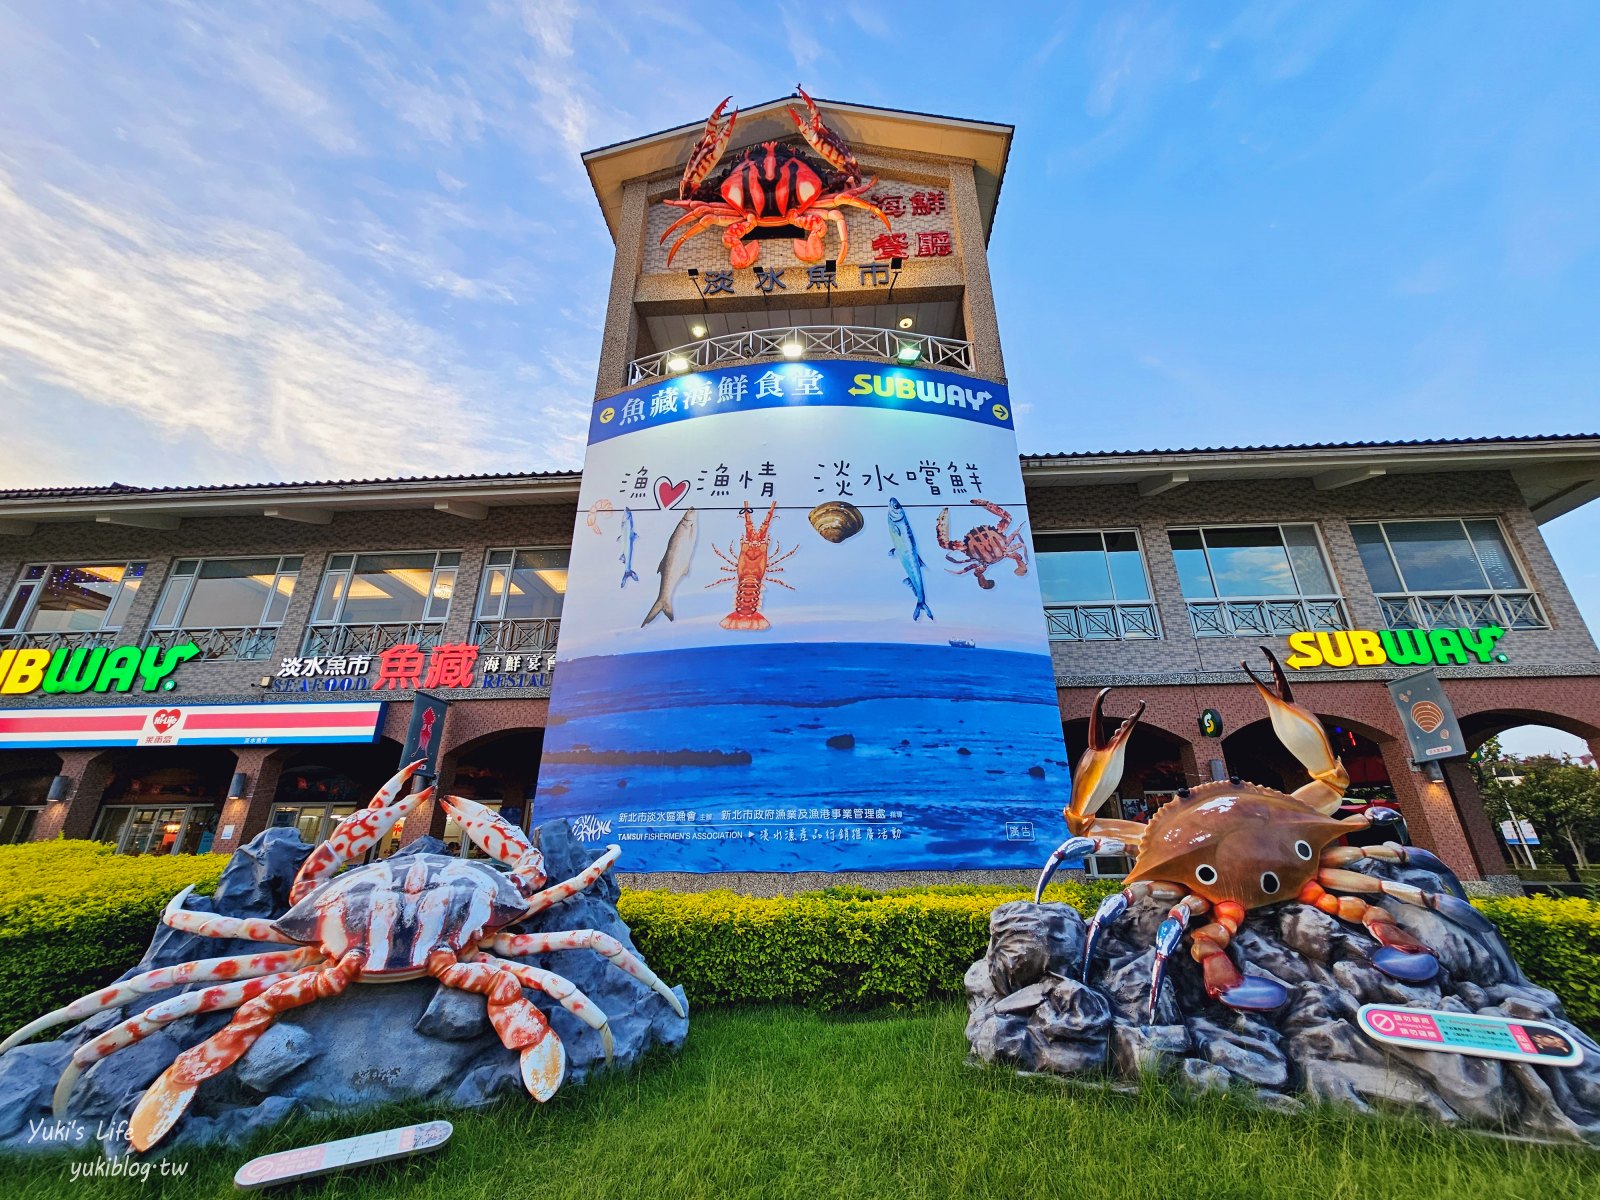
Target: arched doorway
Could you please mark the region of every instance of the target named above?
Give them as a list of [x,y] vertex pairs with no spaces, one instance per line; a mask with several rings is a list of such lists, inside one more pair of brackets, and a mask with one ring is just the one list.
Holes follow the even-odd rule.
[[217,818],[237,761],[232,751],[224,747],[149,747],[129,751],[120,757],[103,796],[93,840],[112,843],[120,854],[208,853],[215,836]]
[[61,760],[59,756],[45,752],[26,751],[0,753],[0,844],[13,844],[29,841],[38,817],[48,802],[48,795],[52,780],[61,772]]
[[[533,797],[536,791],[544,729],[535,727],[496,731],[450,752],[450,789],[452,793],[478,802],[498,812],[501,817],[520,829],[528,830]],[[480,853],[453,818],[446,818],[442,837],[450,851],[477,857]]]
[[397,742],[383,737],[374,743],[314,745],[301,748],[289,754],[282,767],[268,821],[268,828],[297,828],[302,839],[313,846],[327,837],[338,821],[364,807],[397,769],[401,747]]
[[[1369,727],[1344,718],[1318,714],[1334,754],[1343,762],[1351,782],[1337,815],[1351,815],[1375,804],[1393,808],[1398,804],[1395,788],[1383,756],[1382,743],[1392,740]],[[1266,717],[1240,728],[1222,740],[1223,751],[1230,774],[1289,794],[1308,782],[1310,777],[1304,766],[1283,746]],[[1391,840],[1410,841],[1404,827],[1383,826],[1348,836],[1348,843],[1358,845],[1373,844]]]

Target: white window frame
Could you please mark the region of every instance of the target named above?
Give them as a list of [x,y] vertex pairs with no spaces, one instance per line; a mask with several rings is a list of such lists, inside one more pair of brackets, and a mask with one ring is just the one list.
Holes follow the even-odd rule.
[[[1139,599],[1125,599],[1116,595],[1116,583],[1107,563],[1107,574],[1113,593],[1111,600],[1044,600],[1048,635],[1052,640],[1069,642],[1138,641],[1162,640],[1163,634],[1153,577],[1150,572],[1149,553],[1140,529],[1134,526],[1093,526],[1065,529],[1034,529],[1032,538],[1090,534],[1099,535],[1102,546],[1102,554],[1108,561],[1110,552],[1105,549],[1105,535],[1112,533],[1130,533],[1134,537],[1146,586],[1146,596]],[[1152,632],[1128,634],[1124,611],[1127,607],[1147,609]],[[1116,636],[1092,637],[1082,636],[1087,622],[1113,630]],[[1041,555],[1056,552],[1039,550],[1035,541],[1031,547],[1036,561]]]
[[[1368,575],[1368,584],[1384,612],[1386,626],[1390,628],[1439,628],[1438,623],[1395,625],[1390,616],[1390,606],[1399,603],[1415,618],[1418,599],[1434,597],[1449,614],[1446,624],[1472,626],[1479,624],[1476,613],[1460,606],[1478,598],[1493,608],[1499,624],[1508,629],[1551,629],[1553,625],[1519,547],[1499,514],[1478,513],[1446,516],[1378,517],[1348,518],[1351,536],[1355,542],[1355,525],[1377,525],[1402,590],[1397,593],[1380,591]],[[1466,527],[1467,521],[1494,521],[1523,583],[1517,588],[1445,589],[1417,589],[1407,581],[1389,538],[1387,525],[1450,521],[1458,524],[1487,585],[1490,577],[1475,543]],[[1531,622],[1506,607],[1507,599],[1525,600],[1531,604],[1535,619]]]
[[[56,570],[98,566],[113,566],[118,564],[112,559],[30,562],[23,564],[0,612],[0,620],[4,620],[23,588],[32,587],[33,591],[14,625],[0,627],[0,635],[30,635],[26,627],[38,604],[47,581]],[[136,567],[140,568],[139,580],[142,587],[150,565],[150,559],[123,561],[124,575],[118,583],[118,591],[105,611],[107,615],[116,611],[129,578],[128,573]],[[103,624],[96,629],[73,631],[35,631],[31,636],[45,637],[65,636],[71,633],[109,633],[121,631],[122,625],[110,626]],[[35,579],[28,578],[28,573],[37,569],[43,572]]]
[[[513,570],[516,554],[524,552],[549,553],[565,553],[568,557],[568,567],[570,571],[571,544],[563,545],[540,545],[494,546],[485,550],[479,579],[473,619],[475,623],[515,620],[560,620],[559,616],[544,618],[509,618],[503,615],[510,589],[500,597],[499,612],[492,615],[484,611],[484,604],[487,597],[487,586],[492,570]],[[510,565],[491,564],[490,559],[494,554],[510,553],[513,557]],[[562,598],[563,612],[565,604],[565,592]]]
[[[224,562],[274,558],[271,554],[257,555],[233,555],[175,559],[153,610],[150,628],[154,630],[180,630],[192,627],[184,618],[195,585],[205,564],[209,562]],[[285,618],[288,605],[293,599],[293,591],[298,589],[303,566],[303,555],[277,555],[277,566],[269,593],[263,603],[259,619],[226,628],[281,628],[284,618],[274,621],[266,619],[281,580],[286,578],[296,580],[285,607]],[[171,592],[180,586],[181,591],[174,608],[173,620],[164,622],[159,618]],[[176,569],[180,564],[194,562],[194,569],[187,574],[178,574]],[[291,571],[283,565],[292,559],[301,564]]]
[[[308,628],[363,627],[369,625],[445,625],[456,600],[454,588],[460,582],[463,552],[458,549],[423,549],[392,549],[331,552],[326,557],[307,622]],[[349,583],[354,574],[354,564],[361,556],[434,555],[434,563],[430,577],[423,615],[412,621],[347,621],[344,612],[349,596]],[[346,585],[339,598],[336,615],[332,620],[316,620],[324,589],[334,575],[343,575]],[[441,617],[430,617],[426,615],[439,580],[440,571],[453,572],[451,597],[445,602],[446,611]],[[334,570],[330,564],[337,559],[346,556],[350,557],[350,566]],[[450,554],[458,556],[454,565],[441,565],[439,559]]]
[[[1349,629],[1349,620],[1342,583],[1329,550],[1320,520],[1264,520],[1170,525],[1166,530],[1175,573],[1177,548],[1172,546],[1171,537],[1178,532],[1199,532],[1213,595],[1206,597],[1190,597],[1182,592],[1182,579],[1179,573],[1179,591],[1190,617],[1191,632],[1196,638],[1281,636],[1302,629]],[[1224,597],[1218,593],[1205,532],[1211,530],[1269,528],[1277,528],[1297,592]],[[1330,592],[1304,592],[1283,531],[1284,527],[1308,527],[1313,530],[1319,553],[1334,590]],[[1314,622],[1306,606],[1307,602],[1331,605],[1338,622]],[[1209,632],[1203,632],[1197,618],[1197,608],[1214,610],[1215,619]],[[1238,613],[1249,613],[1251,605],[1263,616],[1261,625],[1238,621]],[[1277,618],[1291,615],[1283,606],[1295,605],[1299,619],[1289,622]]]

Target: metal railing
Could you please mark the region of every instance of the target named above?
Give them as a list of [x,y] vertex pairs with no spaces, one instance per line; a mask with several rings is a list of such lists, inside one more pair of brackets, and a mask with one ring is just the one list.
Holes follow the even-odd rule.
[[254,661],[269,658],[274,651],[279,630],[276,626],[247,626],[241,627],[186,628],[150,630],[140,644],[146,647],[158,646],[164,650],[192,642],[201,647],[200,661]]
[[67,649],[109,647],[116,645],[120,639],[120,630],[97,630],[90,631],[22,632],[0,633],[0,649]]
[[1045,604],[1048,636],[1053,639],[1068,641],[1134,640],[1151,640],[1161,638],[1159,621],[1154,603],[1070,603],[1072,604]]
[[1279,597],[1189,601],[1187,605],[1193,636],[1200,638],[1250,636],[1282,636],[1299,631],[1337,631],[1349,628],[1342,598],[1337,596],[1288,598]]
[[444,642],[445,626],[440,622],[381,623],[356,625],[331,625],[311,626],[306,629],[302,644],[301,656],[349,654],[376,655],[394,646],[414,644],[423,649],[430,649]]
[[1387,627],[1393,629],[1474,628],[1489,625],[1499,625],[1507,629],[1547,629],[1550,623],[1533,591],[1378,594]]
[[499,654],[547,654],[556,651],[560,624],[560,618],[529,618],[525,619],[497,619],[476,621],[472,627],[471,640],[479,644],[481,655]]
[[973,371],[972,346],[968,341],[873,327],[822,325],[784,327],[705,337],[698,341],[633,360],[629,366],[629,386],[692,371],[765,360],[821,358],[872,358],[912,366]]

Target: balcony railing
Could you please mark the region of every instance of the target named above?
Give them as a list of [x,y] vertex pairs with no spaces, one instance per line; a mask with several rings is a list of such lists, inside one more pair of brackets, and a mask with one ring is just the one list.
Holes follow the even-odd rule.
[[1155,606],[1149,603],[1075,603],[1075,604],[1045,604],[1048,634],[1051,639],[1070,641],[1141,640],[1160,639],[1161,633]]
[[1391,629],[1473,628],[1497,624],[1507,629],[1547,629],[1550,623],[1533,591],[1381,594],[1377,597],[1382,607],[1386,625]]
[[186,628],[153,630],[145,635],[142,645],[167,649],[193,642],[201,648],[200,661],[255,661],[269,658],[275,649],[278,632],[278,627],[247,627]]
[[824,325],[784,327],[713,336],[631,361],[629,369],[629,386],[682,373],[766,360],[821,358],[872,358],[911,366],[971,371],[974,366],[970,342],[904,331],[867,327]]
[[537,655],[553,653],[556,649],[560,623],[560,618],[530,618],[482,620],[475,622],[472,628],[471,640],[479,644],[483,655],[530,654]]
[[411,622],[407,623],[382,623],[355,625],[325,625],[308,627],[303,638],[301,654],[306,657],[339,654],[376,655],[394,646],[414,644],[423,649],[431,649],[444,641],[445,628],[443,622]]
[[121,639],[119,630],[97,630],[90,631],[24,632],[0,633],[0,649],[66,649],[109,647],[116,645]]
[[1337,631],[1349,628],[1342,598],[1335,596],[1287,598],[1277,597],[1194,601],[1187,602],[1192,632],[1198,638],[1249,636],[1284,636],[1295,631]]

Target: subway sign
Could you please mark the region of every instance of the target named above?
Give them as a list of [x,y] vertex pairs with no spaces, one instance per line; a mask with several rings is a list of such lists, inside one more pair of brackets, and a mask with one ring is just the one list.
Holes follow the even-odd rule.
[[120,693],[170,691],[176,686],[171,676],[178,666],[202,654],[199,646],[193,642],[173,647],[84,647],[49,650],[32,648],[0,650],[0,694],[13,695],[39,691],[47,694]]
[[1393,666],[1466,665],[1508,661],[1506,654],[1496,652],[1496,644],[1506,631],[1503,627],[1493,625],[1476,628],[1458,627],[1427,630],[1402,630],[1298,631],[1288,635],[1289,656],[1284,661],[1293,669]]

